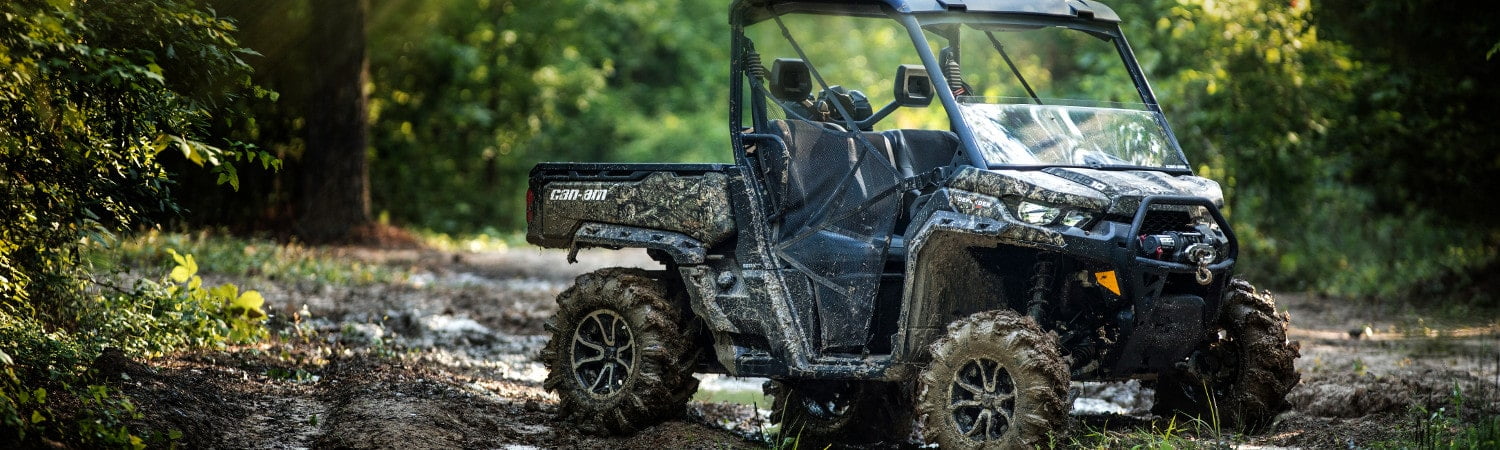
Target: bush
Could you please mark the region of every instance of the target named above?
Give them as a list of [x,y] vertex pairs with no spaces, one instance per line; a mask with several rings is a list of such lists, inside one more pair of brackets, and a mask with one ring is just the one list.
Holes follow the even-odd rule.
[[[123,425],[126,420],[140,417],[131,401],[99,380],[90,376],[87,364],[109,347],[131,355],[154,356],[188,347],[213,347],[254,342],[267,335],[261,295],[255,291],[240,292],[236,285],[203,286],[194,257],[169,250],[176,264],[168,276],[158,280],[139,279],[132,290],[94,295],[73,311],[77,323],[90,325],[86,332],[46,331],[56,328],[36,318],[0,312],[0,426],[14,430],[15,435],[0,435],[0,439],[13,438],[22,442],[43,437],[61,441],[78,440],[85,444],[129,446],[143,442]],[[49,389],[79,405],[75,410],[59,411],[46,401]],[[57,419],[73,414],[80,415],[74,430]]]
[[[138,415],[130,401],[108,387],[89,383],[86,364],[107,347],[121,348],[136,356],[150,356],[189,346],[214,346],[257,339],[266,332],[260,325],[259,295],[229,286],[203,288],[191,258],[181,255],[170,279],[140,281],[126,290],[93,276],[81,249],[111,241],[114,233],[149,225],[152,216],[180,212],[168,195],[172,183],[158,158],[168,150],[212,171],[220,182],[233,186],[239,182],[232,162],[256,162],[268,168],[278,163],[269,154],[224,143],[217,146],[200,141],[215,104],[235,95],[256,92],[249,84],[250,67],[239,58],[248,52],[233,39],[234,26],[196,1],[108,2],[19,0],[0,3],[0,115],[0,213],[0,422],[0,439],[38,445],[43,438],[92,446],[138,447],[144,443],[122,424]],[[68,398],[69,410],[53,408],[59,398]]]

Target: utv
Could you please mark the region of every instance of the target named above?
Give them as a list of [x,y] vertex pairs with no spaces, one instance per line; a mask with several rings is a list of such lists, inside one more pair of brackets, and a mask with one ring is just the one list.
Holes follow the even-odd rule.
[[775,420],[788,437],[849,444],[906,443],[918,424],[923,438],[946,447],[1032,447],[1067,424],[1069,380],[1141,380],[1155,388],[1158,413],[1204,414],[1248,430],[1262,426],[1288,406],[1283,397],[1300,380],[1292,364],[1299,350],[1285,338],[1288,317],[1277,313],[1271,296],[1233,278],[1237,239],[1220,211],[1224,201],[1218,183],[1194,175],[1120,29],[1116,12],[1093,0],[739,0],[732,5],[729,115],[734,164],[544,163],[532,169],[527,200],[528,242],[545,247],[578,248],[645,248],[666,270],[608,269],[584,275],[562,294],[542,358],[550,372],[544,387],[560,396],[560,413],[589,432],[631,433],[680,413],[697,386],[695,371],[769,378]]

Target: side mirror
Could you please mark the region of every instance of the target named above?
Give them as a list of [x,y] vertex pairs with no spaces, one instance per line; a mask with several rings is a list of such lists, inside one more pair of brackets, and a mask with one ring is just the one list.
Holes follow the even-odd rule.
[[791,102],[800,102],[806,100],[812,91],[812,83],[810,69],[806,62],[800,59],[788,58],[779,58],[774,60],[770,76],[770,93],[779,100]]
[[929,106],[933,98],[934,91],[930,76],[922,65],[912,64],[905,64],[898,67],[895,83],[895,103],[904,107],[924,107]]

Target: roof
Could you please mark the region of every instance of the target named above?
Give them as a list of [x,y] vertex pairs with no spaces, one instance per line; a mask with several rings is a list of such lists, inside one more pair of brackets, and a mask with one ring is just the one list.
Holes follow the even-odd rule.
[[738,11],[742,8],[748,10],[747,18],[751,23],[769,18],[768,8],[772,6],[789,7],[785,10],[805,10],[810,11],[847,9],[855,11],[864,10],[871,14],[878,15],[881,6],[886,6],[900,13],[921,13],[966,12],[1027,14],[1087,19],[1119,23],[1120,18],[1112,9],[1102,3],[1092,0],[736,0],[736,4],[732,9]]

